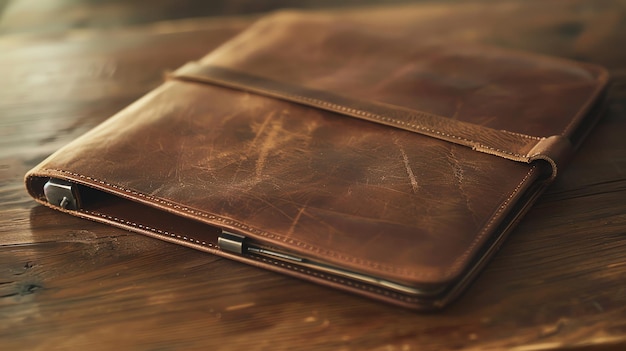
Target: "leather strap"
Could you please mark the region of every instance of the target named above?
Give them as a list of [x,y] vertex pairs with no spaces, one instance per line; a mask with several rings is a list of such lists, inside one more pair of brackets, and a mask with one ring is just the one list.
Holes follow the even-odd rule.
[[169,79],[216,85],[262,95],[338,113],[344,115],[417,133],[471,148],[476,151],[494,155],[518,162],[530,163],[539,160],[547,161],[552,168],[552,179],[557,175],[557,165],[565,161],[574,150],[568,139],[560,135],[545,137],[532,136],[495,129],[384,103],[369,101],[363,101],[331,93],[273,80],[216,66],[202,64],[195,62],[190,62],[168,75]]

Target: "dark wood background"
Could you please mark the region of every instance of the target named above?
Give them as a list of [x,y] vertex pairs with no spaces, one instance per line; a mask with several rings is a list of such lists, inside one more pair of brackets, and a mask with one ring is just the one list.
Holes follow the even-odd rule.
[[[626,1],[418,1],[257,1],[143,0],[139,1],[55,0],[0,0],[0,350],[96,349],[179,350],[193,349],[272,350],[288,349],[389,350],[509,349],[520,351],[564,349],[573,350],[626,350]],[[22,174],[50,154],[159,84],[165,71],[199,57],[237,33],[263,13],[285,6],[338,12],[382,25],[405,27],[424,37],[478,42],[593,62],[606,66],[613,76],[608,112],[560,178],[529,213],[479,279],[461,299],[441,313],[418,314],[98,224],[70,217],[36,205],[23,190]]]

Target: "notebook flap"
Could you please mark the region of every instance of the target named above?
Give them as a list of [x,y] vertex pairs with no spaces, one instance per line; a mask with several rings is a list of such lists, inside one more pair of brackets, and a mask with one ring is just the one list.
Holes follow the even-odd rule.
[[[419,133],[469,147],[475,150],[522,162],[544,160],[550,163],[556,176],[557,164],[565,162],[573,149],[568,139],[606,84],[607,74],[602,68],[586,64],[486,47],[447,43],[434,43],[419,37],[376,32],[322,15],[308,17],[287,12],[259,22],[249,30],[196,63],[189,63],[172,74],[173,78],[220,85],[275,97]],[[297,39],[287,33],[300,33]]]

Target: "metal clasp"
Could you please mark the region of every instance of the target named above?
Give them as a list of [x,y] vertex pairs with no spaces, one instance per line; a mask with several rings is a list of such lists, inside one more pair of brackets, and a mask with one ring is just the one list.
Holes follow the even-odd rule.
[[76,184],[63,180],[51,178],[44,186],[44,194],[49,204],[70,210],[76,210],[80,207],[80,203]]
[[246,250],[245,245],[244,247],[246,237],[241,235],[236,234],[224,231],[222,233],[218,238],[218,245],[220,249],[226,251],[239,254],[243,254]]

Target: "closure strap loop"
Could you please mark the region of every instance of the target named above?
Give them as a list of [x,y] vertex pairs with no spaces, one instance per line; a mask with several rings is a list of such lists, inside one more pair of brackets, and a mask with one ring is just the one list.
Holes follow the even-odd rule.
[[190,62],[168,75],[169,79],[215,85],[244,91],[317,108],[376,123],[390,126],[472,148],[473,150],[497,156],[518,162],[529,163],[539,160],[547,161],[552,166],[552,179],[557,175],[557,165],[566,160],[574,149],[568,139],[560,135],[545,137],[530,136],[491,128],[402,107],[378,102],[358,100],[328,92],[277,81],[217,66],[205,65],[195,62]]

